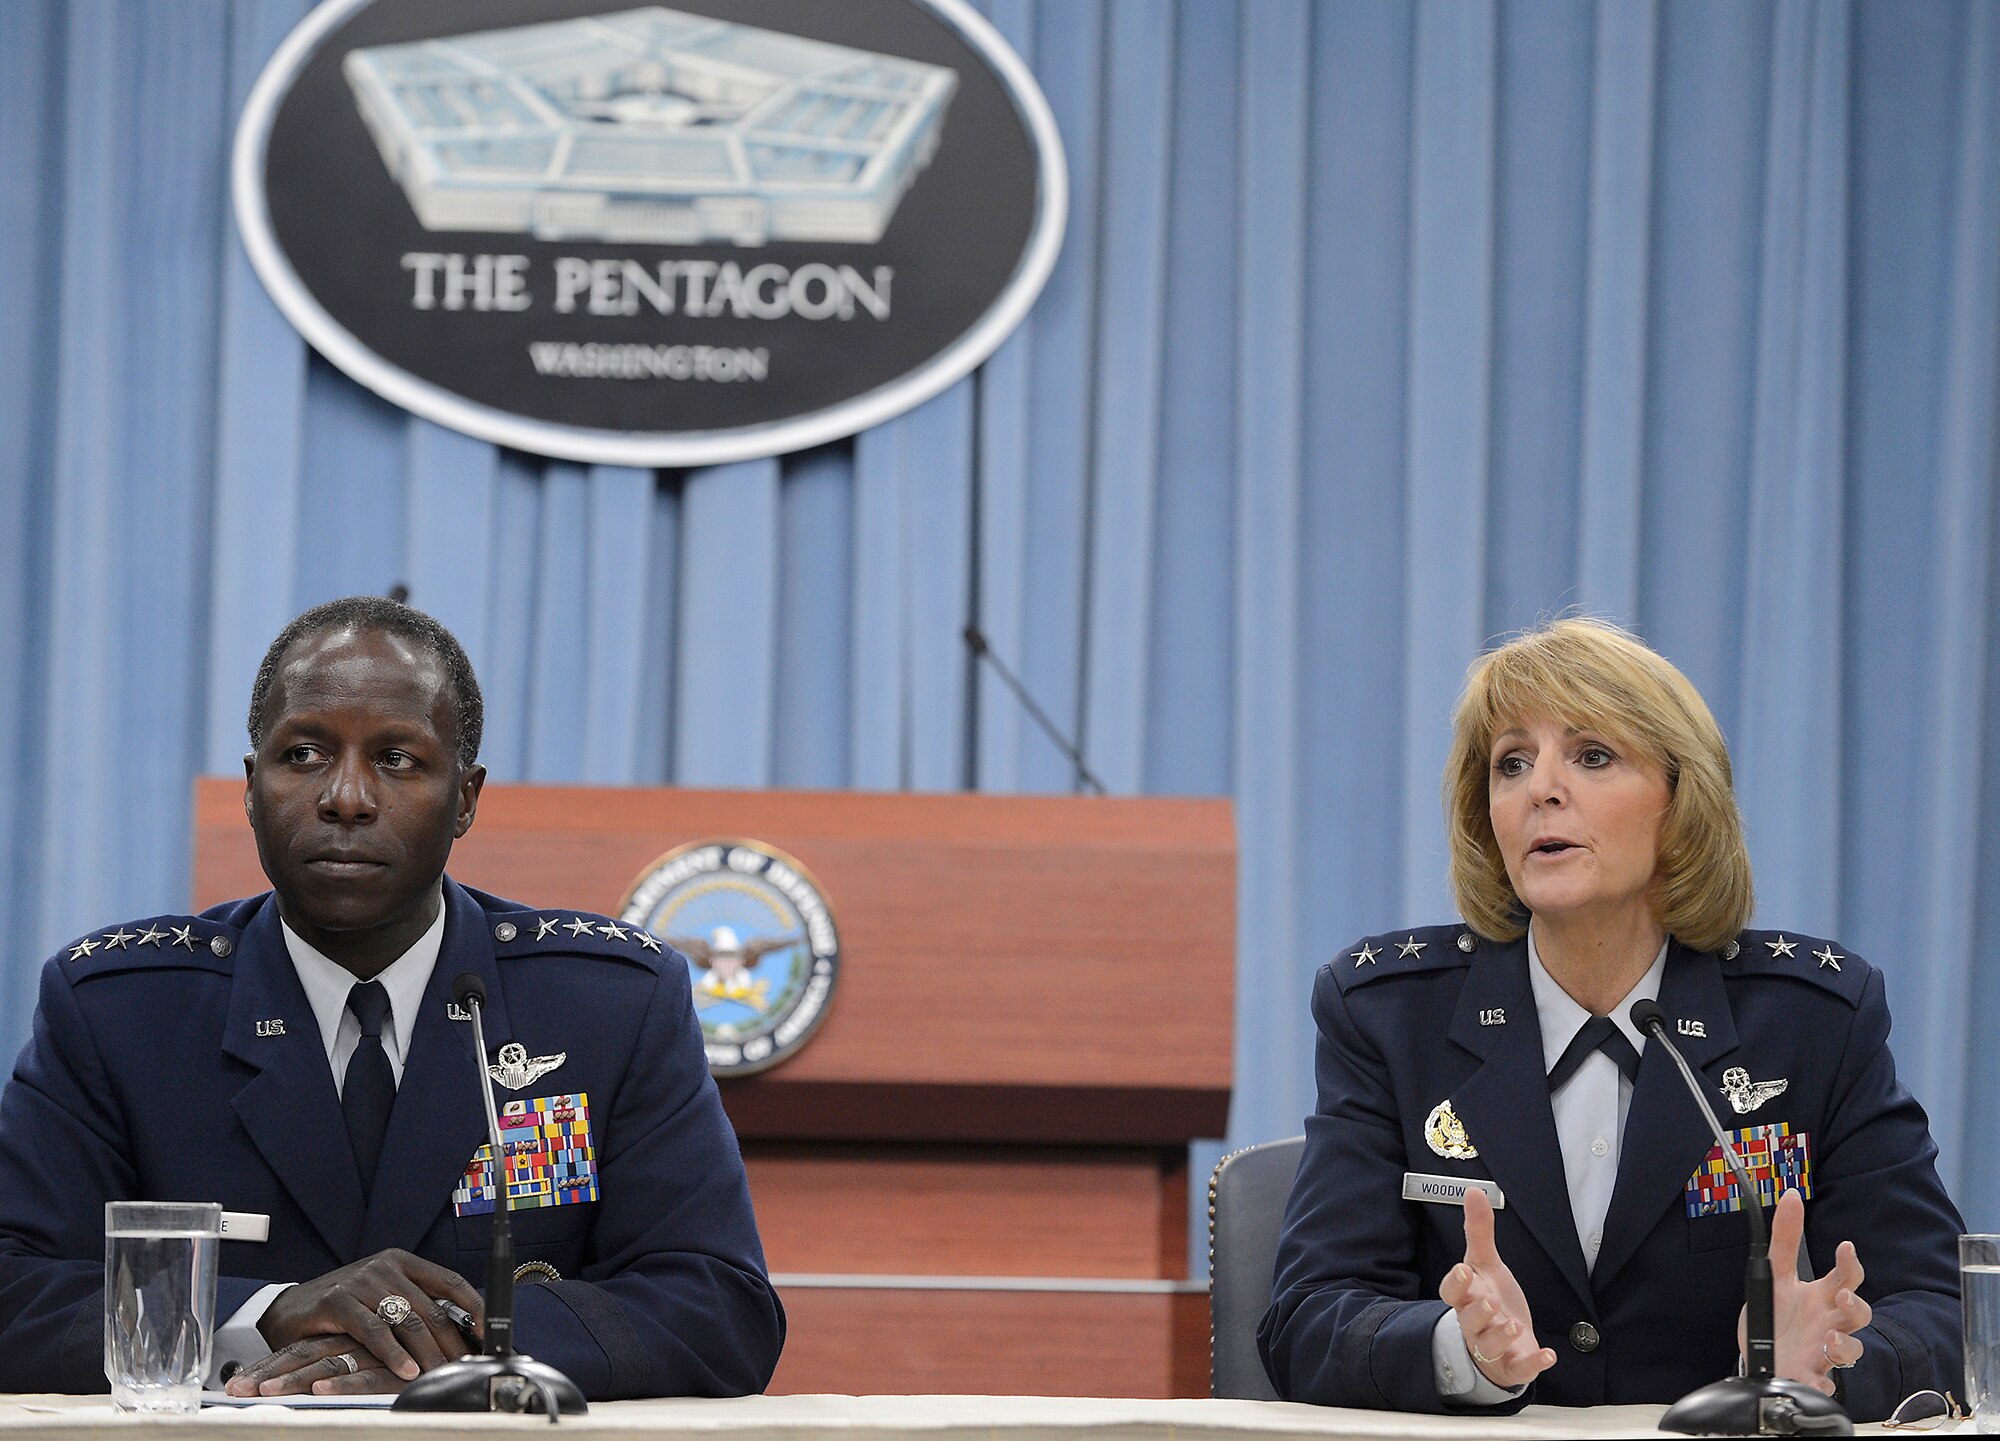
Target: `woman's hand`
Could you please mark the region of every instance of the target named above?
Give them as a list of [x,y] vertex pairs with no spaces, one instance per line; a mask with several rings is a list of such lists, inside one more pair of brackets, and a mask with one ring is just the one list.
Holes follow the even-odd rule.
[[[1774,1371],[1779,1377],[1801,1382],[1831,1396],[1836,1388],[1830,1371],[1859,1361],[1865,1345],[1854,1333],[1870,1324],[1873,1309],[1856,1293],[1865,1276],[1853,1243],[1844,1240],[1838,1248],[1835,1267],[1828,1275],[1808,1283],[1797,1279],[1797,1255],[1803,1232],[1803,1200],[1794,1188],[1781,1195],[1770,1227],[1769,1252],[1773,1281]],[[1739,1352],[1745,1349],[1747,1312],[1739,1317]]]
[[1524,1293],[1499,1255],[1494,1241],[1492,1205],[1484,1191],[1468,1186],[1464,1205],[1465,1259],[1444,1276],[1439,1295],[1453,1308],[1475,1365],[1491,1383],[1509,1389],[1523,1385],[1556,1363],[1555,1351],[1538,1346]]

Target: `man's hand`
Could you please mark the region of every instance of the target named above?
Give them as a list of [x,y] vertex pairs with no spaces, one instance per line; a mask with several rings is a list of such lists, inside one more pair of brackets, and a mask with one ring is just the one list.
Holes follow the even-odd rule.
[[1495,1385],[1510,1389],[1523,1385],[1557,1362],[1554,1350],[1538,1347],[1524,1293],[1499,1255],[1494,1241],[1492,1205],[1484,1191],[1468,1186],[1464,1203],[1465,1260],[1444,1276],[1439,1295],[1453,1307],[1475,1366]]
[[[469,1347],[451,1316],[437,1302],[456,1302],[483,1325],[483,1298],[462,1276],[405,1251],[390,1249],[279,1293],[258,1323],[273,1353],[232,1376],[226,1388],[231,1395],[343,1394],[397,1390],[423,1372],[468,1354]],[[389,1295],[401,1295],[411,1304],[410,1316],[392,1328],[378,1313],[377,1305]]]
[[[1801,1382],[1831,1396],[1836,1388],[1830,1370],[1859,1361],[1865,1345],[1854,1333],[1870,1324],[1873,1309],[1857,1293],[1865,1275],[1852,1241],[1840,1242],[1833,1271],[1811,1283],[1798,1280],[1797,1257],[1803,1233],[1804,1203],[1797,1189],[1789,1189],[1779,1198],[1769,1232],[1769,1257],[1773,1277],[1774,1369],[1779,1377]],[[1739,1316],[1739,1352],[1746,1347],[1747,1311]]]

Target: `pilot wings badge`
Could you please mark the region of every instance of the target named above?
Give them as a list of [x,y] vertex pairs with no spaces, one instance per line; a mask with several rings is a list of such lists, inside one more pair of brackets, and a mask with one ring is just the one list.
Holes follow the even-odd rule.
[[489,1073],[495,1082],[509,1089],[520,1090],[562,1065],[566,1059],[567,1051],[532,1058],[528,1057],[525,1047],[518,1043],[508,1043],[499,1050],[497,1063],[489,1066]]
[[1787,1091],[1788,1080],[1784,1078],[1767,1081],[1753,1082],[1747,1070],[1741,1067],[1732,1067],[1724,1071],[1721,1080],[1722,1087],[1736,1113],[1747,1114]]

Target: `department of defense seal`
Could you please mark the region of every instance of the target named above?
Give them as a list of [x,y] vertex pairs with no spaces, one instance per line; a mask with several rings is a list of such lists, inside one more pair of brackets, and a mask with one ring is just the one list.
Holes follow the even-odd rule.
[[794,1054],[823,1022],[839,976],[839,941],[832,914],[815,880],[794,858],[755,840],[699,841],[666,853],[637,878],[619,907],[620,922],[641,927],[686,957],[711,1072],[721,1079],[765,1070]]

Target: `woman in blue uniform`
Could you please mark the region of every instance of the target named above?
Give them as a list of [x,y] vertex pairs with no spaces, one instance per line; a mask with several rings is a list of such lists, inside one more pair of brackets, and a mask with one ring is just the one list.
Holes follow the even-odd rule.
[[1895,1076],[1881,973],[1834,942],[1789,931],[1746,930],[1753,892],[1725,743],[1705,703],[1677,668],[1621,630],[1597,621],[1565,618],[1483,655],[1468,672],[1445,781],[1453,889],[1465,923],[1370,936],[1334,958],[1315,978],[1318,1103],[1288,1210],[1261,1351],[1279,1394],[1296,1401],[1415,1410],[1672,1401],[1738,1365],[1747,1204],[1667,1055],[1630,1023],[1633,1002],[1655,998],[1753,1172],[1754,1204],[1770,1205],[1778,1374],[1839,1396],[1856,1421],[1883,1417],[1907,1393],[1958,1384],[1961,1345],[1954,1237],[1963,1227],[1938,1178],[1925,1114]]

